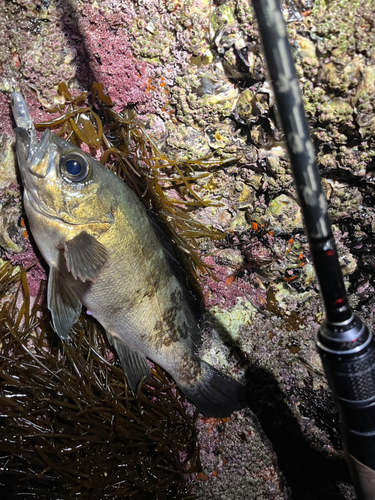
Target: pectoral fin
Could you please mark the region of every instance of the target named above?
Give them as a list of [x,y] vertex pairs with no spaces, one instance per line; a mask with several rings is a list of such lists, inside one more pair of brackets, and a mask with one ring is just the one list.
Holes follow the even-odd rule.
[[83,231],[79,234],[64,244],[64,254],[68,271],[72,274],[75,279],[79,278],[82,282],[91,281],[95,281],[98,277],[101,270],[108,258],[108,253],[106,248],[93,236]]
[[75,292],[69,287],[56,267],[51,267],[49,275],[47,295],[47,304],[52,316],[53,325],[61,340],[69,340],[69,334],[74,324],[78,319],[82,308],[82,304]]
[[120,360],[123,369],[127,378],[128,384],[133,391],[136,391],[141,381],[148,380],[151,376],[151,368],[146,358],[143,354],[130,349],[118,336],[111,336],[107,331],[107,335],[110,340],[110,342],[115,348]]

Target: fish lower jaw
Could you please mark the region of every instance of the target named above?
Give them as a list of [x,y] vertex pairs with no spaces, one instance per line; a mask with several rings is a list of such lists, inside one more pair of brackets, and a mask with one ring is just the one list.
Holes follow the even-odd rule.
[[75,224],[66,221],[60,217],[57,216],[56,213],[52,213],[41,199],[37,196],[33,196],[32,192],[37,190],[26,190],[25,188],[24,195],[24,202],[26,213],[29,217],[31,211],[36,213],[37,215],[66,226],[74,226]]
[[32,189],[32,190],[25,188],[24,191],[24,202],[26,210],[27,213],[28,211],[27,205],[28,206],[29,205],[33,211],[42,216],[51,219],[51,218],[55,219],[56,217],[48,212],[48,210],[44,210],[43,204],[44,206],[44,204],[37,196],[32,194],[34,191],[36,194],[36,189]]

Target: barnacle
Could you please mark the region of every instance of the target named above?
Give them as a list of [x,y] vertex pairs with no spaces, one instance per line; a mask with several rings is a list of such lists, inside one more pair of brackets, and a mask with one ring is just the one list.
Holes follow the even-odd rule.
[[184,478],[200,469],[196,430],[194,423],[197,413],[192,418],[184,407],[184,398],[159,367],[155,367],[152,378],[135,394],[129,391],[123,371],[109,361],[110,353],[102,335],[97,335],[98,326],[88,319],[82,316],[75,328],[75,339],[71,345],[52,345],[49,337],[50,327],[46,309],[39,304],[43,287],[31,308],[26,274],[24,270],[16,272],[10,262],[0,266],[0,424],[0,490],[3,498],[83,498],[97,499],[118,498],[157,499],[193,499]]
[[88,92],[84,92],[76,98],[72,96],[65,83],[61,83],[58,88],[60,95],[65,98],[66,104],[56,106],[48,111],[59,112],[60,116],[49,121],[36,124],[38,128],[51,128],[59,135],[79,145],[83,143],[101,153],[100,161],[104,164],[110,161],[112,169],[132,188],[148,208],[155,212],[164,231],[175,244],[193,285],[199,281],[199,272],[212,273],[208,265],[204,263],[197,250],[196,238],[203,237],[221,239],[226,236],[222,232],[206,226],[193,218],[189,213],[198,207],[220,206],[220,203],[201,198],[193,186],[196,181],[211,175],[210,169],[234,159],[218,160],[211,156],[191,160],[185,159],[171,159],[161,152],[155,142],[138,119],[133,109],[126,109],[120,114],[112,110],[112,101],[104,92],[102,85],[95,82],[91,90],[91,105],[87,105]]

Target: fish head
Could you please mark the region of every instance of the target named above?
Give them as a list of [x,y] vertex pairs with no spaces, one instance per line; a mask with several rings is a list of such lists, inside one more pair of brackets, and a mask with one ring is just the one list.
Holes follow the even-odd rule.
[[[25,102],[20,94],[13,94],[13,112],[18,126],[15,130],[17,158],[24,191],[24,205],[32,233],[47,262],[52,260],[45,255],[51,245],[55,247],[82,231],[97,232],[108,229],[108,225],[113,224],[116,208],[116,199],[123,183],[111,172],[98,161],[73,144],[63,139],[49,130],[44,130],[39,143],[30,117],[29,121],[21,119],[25,114]],[[48,245],[42,240],[48,240]]]
[[28,145],[26,135],[22,129],[16,129],[18,162],[24,188],[24,195],[34,210],[50,218],[57,219],[62,223],[70,225],[82,225],[95,223],[108,222],[108,216],[111,212],[111,203],[110,186],[113,174],[108,179],[107,169],[99,162],[73,144],[61,138],[47,129],[43,133],[40,141],[31,157],[28,154]]

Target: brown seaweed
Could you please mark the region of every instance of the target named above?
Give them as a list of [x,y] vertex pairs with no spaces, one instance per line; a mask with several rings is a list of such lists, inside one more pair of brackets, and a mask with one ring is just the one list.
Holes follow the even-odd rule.
[[169,238],[174,242],[193,285],[200,280],[199,273],[212,272],[209,266],[205,263],[197,250],[197,238],[224,239],[225,233],[204,225],[190,215],[191,211],[201,207],[214,206],[221,206],[220,203],[201,198],[193,186],[196,181],[210,175],[210,169],[237,159],[219,160],[211,156],[198,159],[172,159],[163,154],[138,119],[133,108],[127,108],[120,114],[112,110],[112,102],[99,83],[95,82],[91,90],[91,104],[87,106],[87,92],[83,93],[79,96],[73,97],[63,82],[59,86],[59,92],[66,100],[65,106],[60,105],[49,111],[59,112],[60,116],[49,121],[36,124],[38,128],[52,128],[57,134],[78,145],[85,144],[94,150],[101,151],[101,163],[110,163],[110,168],[128,184],[148,208],[156,214],[162,228]]
[[[2,498],[73,498],[107,499],[111,498],[164,499],[192,499],[185,477],[200,470],[196,428],[194,424],[197,412],[191,417],[186,409],[184,397],[161,369],[156,366],[152,378],[135,394],[128,389],[123,370],[110,361],[113,355],[102,334],[98,334],[99,325],[83,315],[76,325],[71,345],[52,344],[57,338],[52,333],[49,315],[44,306],[39,305],[42,289],[31,309],[26,274],[22,269],[15,277],[10,264],[6,263],[0,269],[0,472],[0,490],[3,494]],[[18,280],[18,287],[12,294],[10,281]]]

